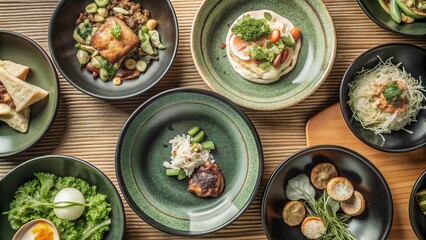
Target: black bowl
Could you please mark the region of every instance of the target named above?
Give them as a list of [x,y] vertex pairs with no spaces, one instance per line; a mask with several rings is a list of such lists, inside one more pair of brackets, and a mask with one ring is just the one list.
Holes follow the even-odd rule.
[[[284,223],[282,216],[282,211],[285,204],[288,200],[285,194],[285,188],[288,180],[296,176],[301,173],[305,173],[309,176],[312,169],[316,164],[324,162],[332,163],[337,169],[339,176],[345,177],[351,181],[356,189],[364,195],[366,202],[366,209],[360,216],[354,217],[348,223],[350,231],[361,240],[365,239],[369,240],[374,239],[386,239],[391,228],[393,213],[393,202],[389,188],[384,178],[377,168],[368,160],[354,151],[339,146],[325,145],[304,149],[290,156],[281,163],[272,174],[267,183],[263,196],[261,206],[261,215],[263,228],[268,239],[305,239],[300,230],[300,226],[291,227]],[[320,197],[321,191],[317,190],[316,198]]]
[[384,11],[377,0],[357,0],[361,8],[369,18],[379,26],[386,30],[396,33],[408,36],[415,37],[421,37],[426,38],[426,18],[420,20],[416,19],[415,22],[408,24],[401,23],[399,24],[392,20],[389,14]]
[[408,208],[410,221],[412,227],[416,235],[419,239],[426,239],[426,217],[422,212],[419,206],[417,205],[415,196],[418,191],[423,189],[426,188],[426,171],[424,171],[419,177],[416,181],[413,187],[410,195],[409,206]]
[[149,89],[162,79],[173,63],[178,47],[178,25],[175,13],[170,1],[166,0],[149,1],[139,0],[132,0],[136,3],[140,3],[143,8],[147,9],[151,12],[151,16],[157,20],[158,24],[157,30],[159,31],[162,41],[167,49],[159,51],[159,56],[160,60],[152,62],[146,72],[140,75],[139,78],[123,82],[121,86],[115,86],[112,81],[104,82],[98,78],[94,79],[88,71],[81,72],[80,65],[77,60],[76,56],[75,41],[72,36],[74,30],[76,26],[76,20],[79,16],[79,13],[84,11],[85,6],[94,1],[88,0],[62,0],[57,7],[52,15],[49,28],[49,34],[48,38],[51,55],[57,67],[66,80],[78,89],[87,94],[98,98],[111,100],[129,98],[141,94]]
[[[378,55],[383,60],[393,57],[392,61],[394,64],[402,62],[401,66],[416,79],[422,78],[422,86],[426,87],[426,50],[416,46],[408,44],[397,43],[395,44],[387,44],[376,47],[365,52],[358,57],[349,67],[343,77],[340,88],[340,105],[342,114],[346,123],[355,136],[368,145],[379,150],[387,152],[405,152],[414,150],[426,144],[426,110],[422,109],[417,116],[417,122],[412,122],[404,128],[415,132],[411,134],[403,130],[397,131],[393,131],[389,134],[382,134],[385,140],[384,142],[380,135],[375,134],[371,131],[364,129],[358,121],[353,118],[353,114],[347,103],[349,99],[348,94],[348,83],[353,80],[354,74],[364,68],[372,68],[379,63]],[[424,100],[422,105],[426,105],[426,100]]]

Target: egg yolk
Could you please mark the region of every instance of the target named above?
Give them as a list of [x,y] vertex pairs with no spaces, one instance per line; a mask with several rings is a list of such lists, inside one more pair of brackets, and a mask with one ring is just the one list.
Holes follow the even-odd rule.
[[34,238],[34,240],[54,240],[54,231],[49,227],[48,223],[42,222],[39,223],[38,222],[32,230],[31,233],[35,235]]

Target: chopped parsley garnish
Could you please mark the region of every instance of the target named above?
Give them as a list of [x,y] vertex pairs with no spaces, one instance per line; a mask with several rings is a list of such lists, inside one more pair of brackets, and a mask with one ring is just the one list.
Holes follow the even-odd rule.
[[402,99],[402,95],[403,93],[396,82],[397,81],[392,81],[386,85],[382,91],[383,95],[388,103],[393,104],[397,104],[401,103]]
[[111,27],[110,30],[110,34],[116,38],[116,39],[120,39],[121,33],[121,26],[117,23]]
[[232,27],[231,31],[238,37],[244,41],[249,42],[255,41],[256,40],[265,35],[269,34],[271,31],[270,27],[267,23],[266,19],[258,19],[252,18],[248,15],[246,15],[241,19]]

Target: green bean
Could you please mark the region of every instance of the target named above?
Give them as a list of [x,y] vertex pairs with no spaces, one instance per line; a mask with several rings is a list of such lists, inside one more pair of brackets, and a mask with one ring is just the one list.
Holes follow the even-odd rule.
[[213,141],[206,141],[201,143],[202,147],[202,150],[213,150],[215,149],[215,145],[214,145]]
[[86,4],[85,11],[88,13],[93,13],[97,12],[98,8],[99,7],[95,4],[97,3],[91,3],[87,5]]
[[177,176],[179,174],[180,170],[181,169],[166,169],[166,175],[169,176]]
[[187,133],[192,137],[193,137],[200,131],[200,127],[196,125],[193,126],[189,129]]
[[402,19],[402,17],[400,9],[396,1],[397,0],[390,0],[390,15],[393,20],[398,23],[400,23]]
[[95,0],[95,4],[96,3],[98,7],[104,7],[109,4],[109,0]]
[[101,68],[100,71],[100,79],[105,82],[106,81],[108,81],[110,77],[107,69],[103,68]]
[[204,138],[204,134],[205,135],[203,130],[200,131],[193,137],[191,142],[193,143],[197,143],[201,142]]
[[186,175],[183,169],[180,169],[177,177],[178,180],[182,180],[186,178]]
[[90,61],[90,57],[88,53],[88,52],[85,51],[81,49],[80,48],[77,52],[76,56],[80,64],[83,65]]
[[140,72],[145,72],[147,67],[147,63],[143,60],[140,60],[136,62],[136,69]]

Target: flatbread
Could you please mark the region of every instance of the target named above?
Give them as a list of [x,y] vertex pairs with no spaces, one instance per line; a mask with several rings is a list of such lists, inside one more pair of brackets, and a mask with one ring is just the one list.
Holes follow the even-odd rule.
[[21,80],[13,75],[2,67],[0,67],[0,81],[5,87],[7,91],[14,101],[16,107],[16,111],[18,112],[39,101],[46,97],[49,93],[47,91],[39,87],[26,82]]
[[17,77],[20,79],[25,81],[29,72],[30,68],[27,66],[20,64],[7,60],[0,60],[0,67],[2,67],[12,74],[12,75]]
[[9,126],[22,133],[26,133],[28,131],[29,127],[30,112],[31,112],[29,107],[27,107],[18,112],[13,108],[12,108],[6,104],[2,103],[1,105],[0,103],[0,109],[3,108],[9,108],[8,110],[11,114],[8,116],[0,116],[0,121],[2,121],[9,125]]
[[0,117],[5,116],[7,117],[8,116],[12,115],[12,111],[9,109],[13,109],[12,108],[8,106],[8,105],[4,103],[0,103]]

